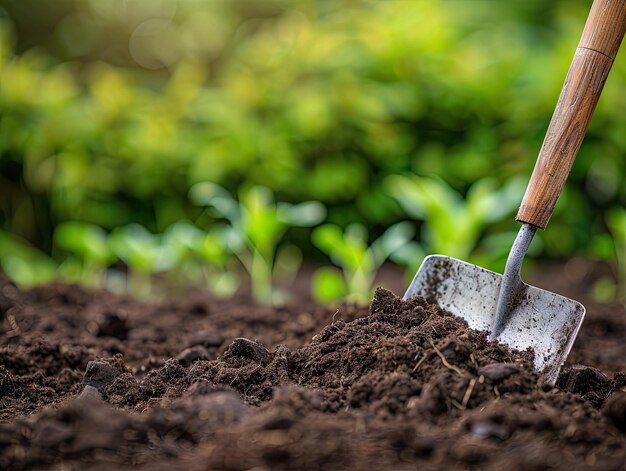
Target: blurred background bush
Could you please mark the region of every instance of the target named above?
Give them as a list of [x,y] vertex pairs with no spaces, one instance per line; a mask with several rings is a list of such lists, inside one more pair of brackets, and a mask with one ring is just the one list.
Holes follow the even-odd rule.
[[[61,1],[5,0],[0,3],[0,261],[5,273],[25,285],[61,278],[99,283],[103,276],[115,287],[118,277],[103,275],[112,266],[128,266],[135,274],[161,272],[178,279],[200,279],[231,294],[243,239],[252,260],[264,260],[250,236],[236,238],[218,203],[193,201],[193,185],[211,183],[232,195],[262,194],[260,215],[277,211],[273,201],[295,204],[315,200],[327,207],[324,222],[343,229],[359,226],[360,254],[396,222],[411,221],[418,234],[391,258],[414,271],[424,253],[440,250],[501,270],[517,226],[513,220],[588,12],[591,0],[472,1],[260,0],[67,0]],[[541,258],[563,260],[576,254],[608,261],[625,273],[626,131],[626,60],[619,54],[570,178],[547,230],[533,247]],[[318,265],[332,260],[311,239],[313,220],[281,231],[265,252],[273,258],[284,249],[284,260],[265,260],[264,271],[297,265],[302,258]],[[607,300],[617,295],[616,284],[606,280],[598,292]],[[245,235],[246,205],[242,202],[240,232]]]

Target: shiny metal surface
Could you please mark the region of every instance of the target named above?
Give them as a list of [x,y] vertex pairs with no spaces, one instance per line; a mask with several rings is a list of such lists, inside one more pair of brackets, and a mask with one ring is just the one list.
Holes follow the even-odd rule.
[[508,256],[501,284],[494,322],[491,329],[490,339],[496,339],[504,329],[510,318],[514,306],[519,303],[519,297],[523,294],[526,285],[521,281],[521,268],[523,260],[535,234],[537,228],[529,224],[523,223],[518,233]]
[[[495,338],[517,350],[531,349],[535,352],[534,363],[535,369],[543,374],[546,382],[554,384],[561,368],[573,344],[585,314],[585,309],[583,305],[566,297],[528,285],[520,279],[517,291],[517,302],[511,305],[501,329]],[[495,322],[499,294],[503,276],[475,265],[442,255],[432,255],[425,259],[405,294],[404,299],[420,295],[444,309],[466,320],[470,327],[479,330],[490,331]]]

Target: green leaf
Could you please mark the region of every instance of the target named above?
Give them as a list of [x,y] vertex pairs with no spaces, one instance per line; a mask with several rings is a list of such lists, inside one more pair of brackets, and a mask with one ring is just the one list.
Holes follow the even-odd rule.
[[368,258],[367,247],[364,237],[366,236],[365,229],[360,224],[353,224],[347,227],[344,233],[340,227],[333,224],[326,224],[314,230],[312,234],[313,243],[319,248],[330,256],[331,260],[338,265],[353,272],[360,268],[367,270],[372,270],[370,261],[371,255]]
[[409,242],[415,234],[415,229],[411,223],[405,221],[393,225],[389,228],[372,244],[371,249],[376,267],[378,267],[395,252],[399,250]]
[[293,226],[299,226],[304,227],[313,226],[321,222],[326,216],[326,208],[320,202],[314,201],[308,201],[299,204],[293,205],[286,203],[279,203],[277,208],[278,210],[278,218],[282,221]]
[[0,266],[9,278],[22,287],[29,287],[50,282],[54,279],[57,265],[54,261],[42,252],[35,248],[19,237],[5,231],[0,231]]
[[218,272],[209,281],[211,284],[211,291],[219,297],[228,298],[235,294],[239,286],[239,279],[235,273],[227,272]]
[[82,279],[84,275],[83,262],[71,256],[62,262],[59,266],[56,271],[56,276],[62,280],[66,282],[75,283],[79,283],[84,280]]
[[385,187],[391,196],[396,198],[405,210],[410,214],[421,219],[439,217],[447,212],[454,211],[461,201],[460,195],[451,188],[451,187],[441,180],[424,177],[412,176],[391,175],[385,179]]
[[200,242],[203,235],[203,232],[195,226],[187,221],[182,220],[171,225],[165,230],[164,237],[168,243],[177,244],[192,249],[196,248]]
[[334,224],[326,224],[315,229],[312,234],[312,241],[316,246],[329,255],[340,246],[344,244],[342,231],[340,227]]
[[78,221],[70,221],[59,224],[56,228],[54,235],[54,242],[60,249],[76,255],[86,260],[95,262],[101,265],[107,265],[115,260],[115,256],[110,249],[105,231],[99,227],[94,225]]
[[608,234],[598,234],[593,237],[589,246],[589,251],[590,255],[596,259],[600,260],[609,261],[614,261],[615,255],[615,249],[616,247],[615,242],[612,237]]
[[202,256],[202,258],[210,263],[218,265],[222,263],[224,259],[225,252],[225,248],[222,241],[213,234],[207,234],[197,252]]
[[612,302],[615,298],[617,294],[617,286],[614,280],[608,277],[602,277],[593,284],[592,289],[592,294],[595,300],[601,303],[607,303]]
[[209,206],[214,208],[220,217],[224,217],[234,223],[240,219],[239,204],[226,189],[212,182],[200,182],[193,185],[189,191],[189,198],[191,202],[199,206]]
[[112,232],[109,239],[111,247],[115,254],[131,268],[145,273],[149,273],[167,268],[169,264],[165,263],[167,259],[162,255],[165,255],[159,244],[158,238],[145,229],[143,226],[134,223],[129,225],[117,228]]
[[606,212],[606,220],[609,228],[615,239],[616,244],[626,248],[626,208],[620,207],[614,207]]
[[390,257],[392,261],[401,265],[407,269],[409,279],[412,279],[426,256],[426,254],[421,245],[413,241],[411,241],[393,252]]
[[266,258],[273,257],[275,246],[282,233],[286,229],[286,224],[279,219],[273,196],[270,190],[264,187],[258,186],[240,192],[240,200],[242,216],[242,229],[244,233],[253,246]]
[[339,270],[329,267],[324,267],[317,270],[313,276],[312,285],[312,291],[315,298],[318,302],[327,303],[342,298],[348,294],[348,288],[343,276]]

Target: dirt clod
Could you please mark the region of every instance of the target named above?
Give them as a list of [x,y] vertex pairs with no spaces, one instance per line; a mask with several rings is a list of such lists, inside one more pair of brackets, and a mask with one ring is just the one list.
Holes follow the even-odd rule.
[[107,363],[98,361],[90,361],[87,365],[83,382],[86,386],[90,386],[98,390],[102,389],[111,384],[119,373],[117,369]]
[[595,368],[583,365],[574,365],[570,368],[565,370],[561,375],[559,381],[559,386],[568,392],[579,394],[596,407],[601,407],[609,395],[614,391],[626,384],[625,377],[620,374],[616,375],[611,381],[603,372]]
[[567,379],[564,389],[569,392],[580,393],[585,393],[598,387],[598,386],[602,387],[609,383],[609,380],[606,375],[599,370],[595,368],[583,365],[575,365],[568,371]]
[[260,365],[265,366],[270,363],[272,356],[267,348],[257,341],[250,340],[245,338],[237,338],[229,345],[223,357],[224,361],[228,364],[238,365],[249,360]]
[[210,360],[211,356],[206,348],[199,345],[185,349],[175,357],[183,366],[190,366],[194,362],[200,360]]

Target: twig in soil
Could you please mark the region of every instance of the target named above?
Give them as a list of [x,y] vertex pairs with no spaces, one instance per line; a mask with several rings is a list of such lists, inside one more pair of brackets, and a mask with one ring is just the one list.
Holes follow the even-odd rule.
[[576,433],[577,429],[575,425],[571,423],[566,427],[566,429],[560,435],[564,438],[572,438]]
[[445,357],[441,351],[435,346],[433,341],[430,338],[429,341],[436,354],[438,355],[442,362],[445,367],[454,371],[458,374],[462,376],[463,374],[462,370],[455,366],[450,364]]
[[455,407],[460,410],[464,410],[467,408],[458,402],[458,401],[451,397],[448,397],[447,400]]
[[475,357],[473,353],[470,354],[470,359],[475,368],[479,369],[478,368],[478,365],[476,361]]
[[428,358],[428,355],[429,354],[425,353],[415,366],[412,371],[414,372],[417,371],[424,361]]
[[461,403],[463,407],[466,407],[468,403],[476,383],[477,382],[475,378],[471,378],[469,382],[468,387],[464,395]]

